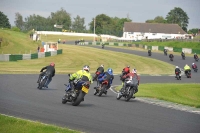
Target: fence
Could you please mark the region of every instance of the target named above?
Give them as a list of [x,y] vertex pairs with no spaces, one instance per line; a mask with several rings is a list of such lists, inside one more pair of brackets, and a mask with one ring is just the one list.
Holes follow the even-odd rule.
[[0,54],[0,61],[11,61],[26,60],[35,59],[42,58],[46,57],[53,56],[60,54],[62,54],[62,49],[60,49],[56,51],[46,52],[42,53],[44,52],[29,54]]

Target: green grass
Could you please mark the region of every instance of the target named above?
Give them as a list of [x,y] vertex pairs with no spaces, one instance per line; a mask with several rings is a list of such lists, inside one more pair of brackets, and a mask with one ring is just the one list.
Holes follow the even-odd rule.
[[5,116],[0,114],[0,132],[3,133],[81,133],[78,131],[76,131],[65,128],[58,127],[53,125],[41,124],[43,123],[37,122],[29,121],[17,118]]
[[114,69],[114,73],[121,73],[122,69],[126,66],[130,64],[131,68],[137,68],[139,74],[172,74],[174,70],[174,66],[165,62],[160,61],[155,59],[150,59],[148,58],[135,55],[117,52],[109,51],[110,52],[100,49],[98,49],[90,47],[86,47],[74,45],[66,45],[60,44],[59,47],[63,49],[63,54],[55,56],[37,59],[31,60],[23,60],[15,62],[0,62],[0,73],[38,73],[42,67],[43,67],[47,65],[51,62],[55,62],[56,66],[56,73],[71,73],[81,69],[85,64],[89,65],[91,69],[91,73],[94,73],[100,64],[104,64],[105,65],[105,69],[110,68]]
[[0,48],[0,54],[17,54],[32,53],[36,53],[37,49],[37,47],[41,44],[40,42],[32,41],[29,37],[29,35],[21,32],[17,32],[8,30],[4,30],[0,29],[0,38],[2,38],[3,39],[2,44],[2,46]]
[[[185,105],[188,105],[193,107],[200,108],[200,84],[167,84],[161,83],[157,84],[153,83],[151,84],[140,84],[138,93],[136,93],[136,97],[147,97],[154,98],[162,100],[168,101]],[[118,90],[122,87],[120,86],[119,85],[116,89]]]

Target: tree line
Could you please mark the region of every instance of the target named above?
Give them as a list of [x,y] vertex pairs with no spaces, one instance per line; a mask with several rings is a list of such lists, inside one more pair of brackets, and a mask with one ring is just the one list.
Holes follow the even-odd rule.
[[[26,17],[24,19],[23,17],[19,12],[15,13],[15,25],[14,29],[18,28],[21,31],[29,31],[33,29],[37,30],[38,31],[69,31],[87,33],[93,33],[94,29],[94,22],[95,24],[95,33],[98,34],[106,34],[118,36],[122,36],[123,34],[123,30],[124,22],[132,22],[132,20],[128,17],[125,18],[111,17],[105,14],[100,14],[94,17],[90,23],[88,24],[89,28],[90,29],[86,29],[85,20],[85,18],[78,15],[74,18],[72,20],[70,13],[68,13],[65,9],[61,8],[61,9],[55,12],[51,12],[49,16],[45,18],[45,17],[38,15],[34,14]],[[187,29],[189,22],[189,18],[186,12],[181,9],[182,8],[176,7],[175,8],[169,11],[165,18],[161,16],[158,16],[153,19],[146,20],[145,22],[148,23],[169,23],[178,24],[186,32],[195,34],[198,32],[198,28],[187,30]],[[8,28],[12,28],[11,27],[9,20],[5,14],[4,16],[4,13],[0,11],[0,27]],[[56,28],[54,27],[55,23],[57,25],[63,25],[62,29]]]

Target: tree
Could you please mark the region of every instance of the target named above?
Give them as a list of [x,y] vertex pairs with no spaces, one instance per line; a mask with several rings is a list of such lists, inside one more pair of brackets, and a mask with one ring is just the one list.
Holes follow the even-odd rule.
[[58,25],[63,25],[63,29],[70,29],[71,25],[71,18],[70,14],[66,12],[66,9],[65,11],[62,7],[61,9],[57,11],[54,13],[52,12],[50,17],[49,18],[51,25],[57,24]]
[[162,16],[159,16],[155,17],[153,20],[149,19],[151,20],[146,20],[146,23],[166,23],[166,21]]
[[[99,34],[101,34],[107,32],[108,34],[108,30],[111,28],[112,24],[111,26],[112,22],[112,19],[108,16],[104,14],[99,14],[101,15],[97,15],[95,18],[95,30],[96,32],[94,33]],[[90,29],[92,32],[94,29],[94,20],[93,18],[92,22],[89,23]]]
[[74,21],[72,23],[72,31],[81,32],[85,31],[86,30],[86,26],[84,26],[85,22],[85,19],[80,17],[78,14],[75,19],[74,17]]
[[187,32],[188,23],[189,17],[188,18],[187,13],[180,8],[179,7],[175,7],[172,11],[171,9],[170,11],[166,17],[167,23],[170,23],[177,24],[181,27],[182,27],[183,30]]
[[25,29],[24,28],[24,24],[22,15],[18,12],[16,13],[15,14],[15,23],[16,27],[17,27],[21,30]]
[[11,28],[11,26],[9,20],[6,15],[2,12],[0,10],[0,27],[5,28]]
[[188,32],[188,34],[194,34],[194,35],[198,34],[199,29],[197,28],[192,28],[194,29],[190,29]]

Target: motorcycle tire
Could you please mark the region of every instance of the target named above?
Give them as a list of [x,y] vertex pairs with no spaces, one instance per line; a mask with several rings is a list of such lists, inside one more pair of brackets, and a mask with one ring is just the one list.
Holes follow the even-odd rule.
[[128,102],[132,97],[134,93],[134,90],[136,89],[132,88],[128,90],[130,91],[127,92],[127,96],[125,97],[125,101],[127,101]]
[[72,101],[72,105],[74,106],[78,106],[82,101],[84,97],[84,96],[87,94],[82,91],[80,91],[80,92],[76,99]]
[[67,102],[65,95],[62,99],[62,104],[66,104]]
[[39,87],[38,87],[41,91],[42,88],[42,86],[43,88],[47,80],[47,78],[46,78],[44,79],[41,81],[40,80]]
[[101,88],[98,96],[103,96],[101,95],[105,92],[106,88],[106,85],[103,85]]

